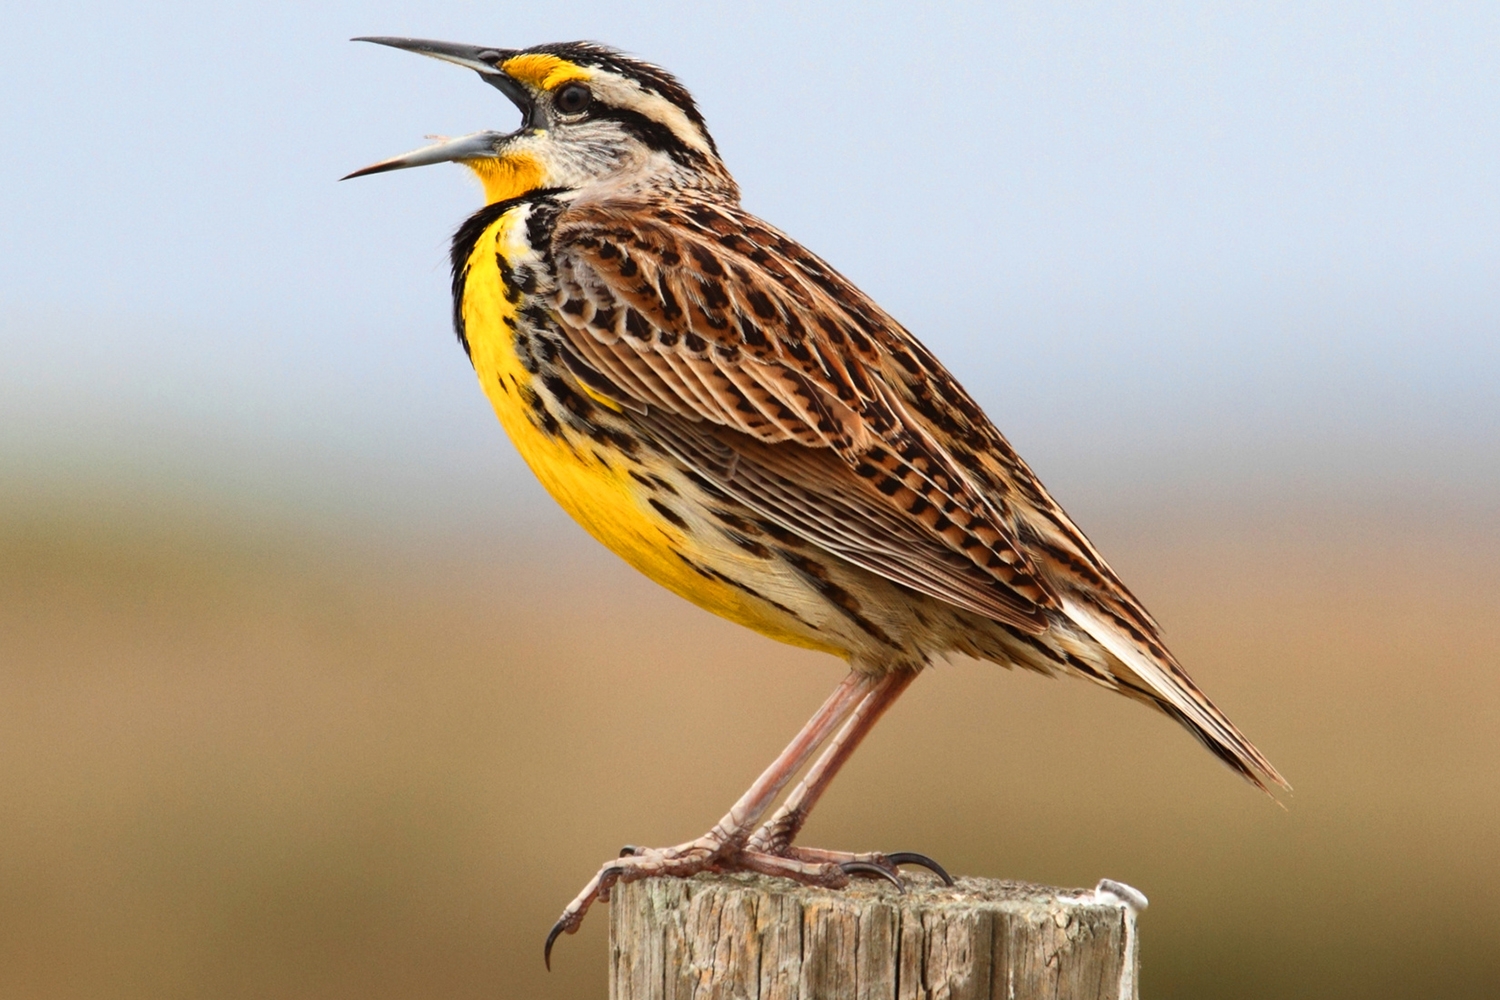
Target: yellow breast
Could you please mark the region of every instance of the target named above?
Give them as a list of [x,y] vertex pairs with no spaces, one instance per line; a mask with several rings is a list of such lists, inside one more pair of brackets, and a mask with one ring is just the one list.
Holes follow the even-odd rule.
[[524,205],[503,215],[481,235],[470,255],[461,306],[471,359],[486,395],[519,453],[556,502],[596,539],[653,580],[702,607],[783,642],[841,653],[735,588],[708,577],[691,565],[712,566],[727,554],[704,548],[704,540],[712,531],[689,502],[675,512],[689,524],[684,531],[651,506],[651,496],[631,474],[629,457],[556,422],[549,426],[537,413],[535,376],[523,365],[517,350],[515,330],[521,302],[508,297],[496,255],[511,265],[536,259],[524,236]]

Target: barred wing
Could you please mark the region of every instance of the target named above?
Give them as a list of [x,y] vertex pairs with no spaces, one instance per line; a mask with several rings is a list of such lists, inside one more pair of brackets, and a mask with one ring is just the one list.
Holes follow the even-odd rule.
[[958,383],[916,339],[827,264],[775,230],[731,206],[680,196],[674,200],[575,204],[561,213],[554,232],[555,312],[571,345],[568,361],[581,381],[653,426],[654,435],[729,494],[787,529],[876,574],[1038,636],[1065,618],[1107,652],[1118,688],[1173,715],[1228,764],[1263,788],[1257,772],[1285,785],[1272,766],[1194,684],[1162,644],[1158,626]]
[[[713,463],[716,450],[756,451],[729,490],[786,527],[856,564],[935,597],[1036,634],[1047,629],[1045,609],[1057,609],[1056,599],[1018,542],[1013,511],[1000,490],[988,490],[964,469],[890,381],[884,366],[916,357],[880,342],[911,338],[858,291],[796,244],[723,207],[686,204],[599,208],[572,206],[558,220],[552,251],[559,283],[555,311],[570,341],[574,373],[594,391],[647,415],[661,438],[674,443],[692,463]],[[686,426],[698,423],[730,433],[707,436]],[[751,468],[778,470],[752,485]],[[714,236],[710,223],[729,231]]]

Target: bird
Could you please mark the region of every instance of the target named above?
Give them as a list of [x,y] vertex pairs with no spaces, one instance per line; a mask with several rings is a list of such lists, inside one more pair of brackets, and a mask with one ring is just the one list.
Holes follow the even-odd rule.
[[[461,224],[452,240],[452,323],[478,380],[511,441],[547,492],[592,536],[649,578],[698,606],[778,641],[840,656],[851,669],[794,739],[707,834],[670,848],[627,848],[600,868],[550,929],[543,956],[621,881],[713,871],[755,872],[838,889],[857,876],[899,880],[898,865],[923,864],[951,883],[941,865],[920,854],[819,850],[794,843],[811,809],[873,725],[928,664],[954,655],[1094,682],[1174,718],[1219,759],[1263,791],[1288,782],[1194,683],[1167,649],[1159,626],[963,387],[913,334],[822,258],[749,212],[693,97],[672,73],[602,44],[578,41],[512,49],[399,37],[358,38],[471,69],[520,110],[520,127],[449,138],[350,173],[349,178],[454,161],[478,176],[486,204]],[[806,771],[774,813],[771,808],[804,767]]]

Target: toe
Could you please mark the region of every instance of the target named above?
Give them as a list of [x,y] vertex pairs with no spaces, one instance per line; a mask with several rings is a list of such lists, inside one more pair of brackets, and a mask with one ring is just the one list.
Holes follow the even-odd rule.
[[841,863],[837,866],[847,875],[860,875],[885,879],[895,886],[898,891],[904,892],[904,888],[899,877],[882,865],[871,862],[855,860]]
[[946,870],[935,860],[925,855],[914,852],[898,852],[885,855],[886,860],[893,865],[911,864],[925,868],[940,878],[946,886],[950,887],[954,886],[955,882]]

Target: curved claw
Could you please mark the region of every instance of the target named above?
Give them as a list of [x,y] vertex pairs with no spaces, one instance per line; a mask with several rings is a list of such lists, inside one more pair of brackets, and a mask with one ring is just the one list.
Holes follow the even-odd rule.
[[577,930],[590,904],[597,899],[607,899],[608,891],[625,871],[624,867],[612,865],[605,868],[598,873],[580,897],[571,904],[553,926],[547,937],[544,948],[544,962],[550,972],[550,953],[557,938],[564,932],[572,933]]
[[544,948],[544,961],[547,969],[550,973],[550,957],[551,951],[556,940],[567,928],[566,918],[560,918],[553,926],[547,937]]
[[621,858],[635,856],[641,853],[643,849],[636,845],[628,844],[622,847],[617,857]]
[[956,883],[946,870],[935,860],[922,854],[914,852],[898,852],[885,855],[886,860],[894,865],[911,864],[923,867],[939,877],[947,887],[953,887]]
[[842,863],[837,866],[847,875],[864,874],[886,879],[894,885],[899,892],[904,892],[904,888],[898,876],[880,865],[861,861],[851,861]]

